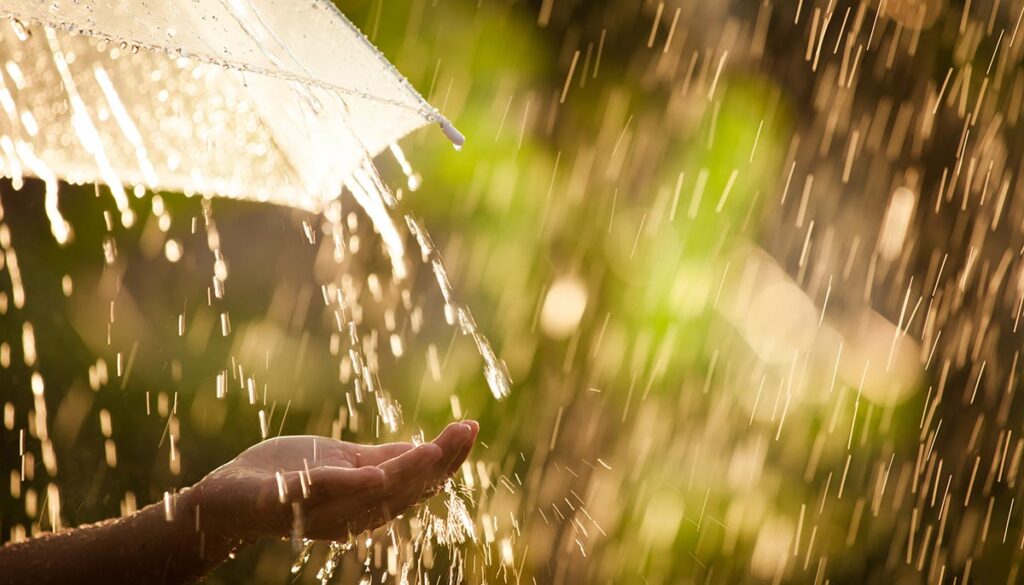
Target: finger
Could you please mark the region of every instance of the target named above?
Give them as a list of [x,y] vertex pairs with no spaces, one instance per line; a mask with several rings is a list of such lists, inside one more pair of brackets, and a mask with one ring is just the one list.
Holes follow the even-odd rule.
[[479,432],[479,424],[475,421],[469,420],[460,422],[470,430],[469,439],[463,447],[451,461],[447,469],[447,474],[450,475],[456,473],[471,452],[477,436]]
[[385,521],[379,510],[378,506],[363,502],[347,500],[337,500],[330,503],[313,507],[304,515],[303,537],[313,539],[344,540],[363,531],[383,524]]
[[471,428],[466,425],[457,422],[451,423],[434,439],[433,443],[442,449],[444,453],[444,460],[449,461],[460,452],[471,437],[472,433]]
[[[387,462],[381,467],[387,467],[386,472],[387,476],[386,487],[380,495],[379,503],[386,517],[397,514],[416,501],[423,495],[431,493],[443,478],[447,463],[443,459],[445,455],[443,451],[433,443],[428,443],[417,448],[425,451],[429,450],[430,455],[405,467],[397,468],[391,468],[391,462]],[[407,456],[403,456],[393,461],[398,461]]]
[[447,426],[434,442],[443,448],[445,454],[442,458],[443,465],[438,471],[442,474],[441,479],[455,471],[469,453],[475,433],[474,427],[464,423],[453,423]]
[[384,482],[384,473],[379,469],[372,466],[360,468],[344,468],[328,466],[312,468],[308,473],[303,470],[275,474],[275,487],[279,501],[285,502],[332,499],[345,496],[352,497],[363,492],[382,489]]
[[385,484],[387,488],[392,489],[415,480],[439,461],[443,454],[443,450],[433,443],[427,443],[409,450],[395,458],[387,460],[378,466],[385,473]]
[[388,491],[385,498],[377,502],[374,512],[378,519],[377,524],[385,523],[404,513],[412,506],[429,498],[438,492],[442,483],[435,478],[444,476],[437,474],[425,474],[415,481],[406,483],[393,490]]
[[414,445],[408,442],[398,442],[379,445],[359,445],[355,447],[356,466],[376,466],[388,460],[393,459],[413,449]]
[[389,482],[382,509],[386,518],[399,514],[409,506],[433,494],[450,474],[449,469],[461,465],[460,453],[468,454],[468,447],[472,441],[473,430],[470,426],[454,423],[447,427],[432,444],[440,448],[441,456],[431,465],[421,470],[420,473],[401,482]]
[[311,469],[307,478],[309,485],[309,491],[313,496],[322,495],[333,497],[345,494],[353,494],[365,490],[383,487],[385,479],[384,472],[376,466],[367,466],[356,468],[345,468],[325,466]]
[[475,441],[480,429],[480,426],[478,422],[470,419],[460,421],[460,424],[464,424],[470,428],[473,434],[472,436]]
[[326,437],[306,435],[285,436],[268,439],[252,447],[239,456],[238,461],[244,462],[255,467],[274,467],[289,471],[294,471],[308,467],[343,464],[347,462],[347,444],[341,441]]
[[[306,538],[336,538],[340,535],[356,533],[363,529],[382,524],[402,513],[412,505],[434,493],[442,482],[459,467],[468,455],[480,427],[474,420],[461,423],[454,423],[445,428],[434,441],[414,448],[403,444],[393,444],[367,448],[360,447],[360,464],[367,464],[372,456],[396,455],[383,461],[378,466],[384,475],[384,487],[368,483],[367,487],[344,498],[335,498],[316,505],[310,512],[316,512],[307,518]],[[314,483],[321,478],[312,470]],[[352,472],[370,468],[362,467],[353,470],[340,470]]]
[[369,488],[340,497],[331,498],[326,500],[310,500],[299,502],[304,538],[340,540],[358,533],[372,526],[380,525],[381,509],[380,497],[383,490],[378,486]]

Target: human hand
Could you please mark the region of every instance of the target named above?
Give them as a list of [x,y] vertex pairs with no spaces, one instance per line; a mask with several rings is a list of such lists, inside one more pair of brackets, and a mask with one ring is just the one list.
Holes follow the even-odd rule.
[[268,439],[248,449],[198,482],[186,497],[190,509],[198,508],[199,526],[207,535],[229,539],[300,536],[311,539],[341,540],[384,523],[436,492],[447,478],[457,471],[470,452],[480,427],[474,420],[449,424],[434,441],[417,446],[407,443],[363,445],[314,436],[288,436]]

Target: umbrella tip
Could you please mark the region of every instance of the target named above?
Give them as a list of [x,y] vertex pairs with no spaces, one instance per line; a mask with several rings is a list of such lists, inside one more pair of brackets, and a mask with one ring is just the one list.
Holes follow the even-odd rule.
[[465,142],[465,138],[463,134],[456,129],[447,119],[441,118],[439,121],[440,126],[445,135],[452,143],[456,150],[461,150]]

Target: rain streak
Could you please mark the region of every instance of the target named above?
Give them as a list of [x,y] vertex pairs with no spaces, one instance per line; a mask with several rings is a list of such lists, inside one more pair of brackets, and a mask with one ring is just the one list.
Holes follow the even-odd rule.
[[[473,454],[431,500],[379,528],[336,543],[308,540],[298,527],[288,542],[262,543],[213,572],[210,582],[404,583],[925,583],[1016,582],[1024,578],[1023,426],[1024,200],[1024,0],[498,1],[366,0],[341,9],[397,68],[372,71],[402,83],[345,88],[278,35],[288,21],[268,0],[212,3],[237,33],[204,48],[202,35],[166,24],[119,39],[74,11],[31,16],[28,2],[0,2],[0,403],[0,539],[19,541],[163,502],[170,517],[177,492],[248,445],[283,434],[317,434],[355,442],[423,441],[450,419],[478,419],[482,433]],[[326,3],[303,2],[302,19],[317,20]]]

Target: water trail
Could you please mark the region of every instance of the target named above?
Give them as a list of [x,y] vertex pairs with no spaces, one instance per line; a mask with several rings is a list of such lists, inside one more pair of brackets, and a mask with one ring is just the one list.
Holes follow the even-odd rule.
[[125,136],[134,149],[139,166],[147,185],[153,190],[158,185],[159,181],[155,168],[150,160],[140,132],[128,113],[105,69],[98,63],[93,66],[94,76],[105,96],[117,123]]
[[64,245],[71,239],[71,226],[63,217],[58,207],[59,183],[57,176],[42,160],[36,157],[30,144],[23,142],[17,142],[16,147],[20,159],[32,174],[44,181],[45,186],[44,201],[45,211],[50,224],[51,231],[58,244]]
[[421,185],[422,181],[421,175],[414,170],[404,152],[396,142],[389,146],[390,151],[402,170],[407,179],[407,187],[412,192],[417,191]]
[[300,549],[297,556],[290,569],[291,574],[295,575],[302,571],[302,570],[309,561],[315,541],[307,539],[303,539]]
[[318,572],[316,578],[324,585],[326,585],[333,577],[336,571],[340,565],[345,554],[354,548],[354,544],[350,541],[345,543],[337,542],[333,542],[329,545],[327,557],[324,564]]
[[393,275],[398,280],[404,280],[408,274],[405,255],[405,246],[395,224],[388,211],[382,196],[382,191],[374,189],[374,185],[365,179],[365,175],[355,175],[344,182],[353,197],[371,220],[375,228],[380,235],[385,245],[391,262]]
[[464,335],[472,337],[478,352],[484,360],[484,369],[485,377],[492,395],[497,399],[502,399],[508,396],[511,390],[511,379],[504,361],[497,357],[488,340],[479,332],[476,324],[468,308],[460,305],[455,300],[453,290],[439,252],[428,233],[412,215],[407,214],[405,218],[407,227],[418,243],[423,263],[429,263],[445,304],[444,311],[449,324],[457,324],[460,332]]
[[98,132],[92,121],[85,103],[80,95],[61,47],[56,31],[50,28],[45,28],[46,39],[50,49],[53,61],[59,74],[72,109],[72,120],[76,135],[86,151],[94,157],[102,179],[109,189],[121,214],[121,222],[126,228],[134,224],[134,214],[129,206],[128,199],[122,184],[107,156]]

